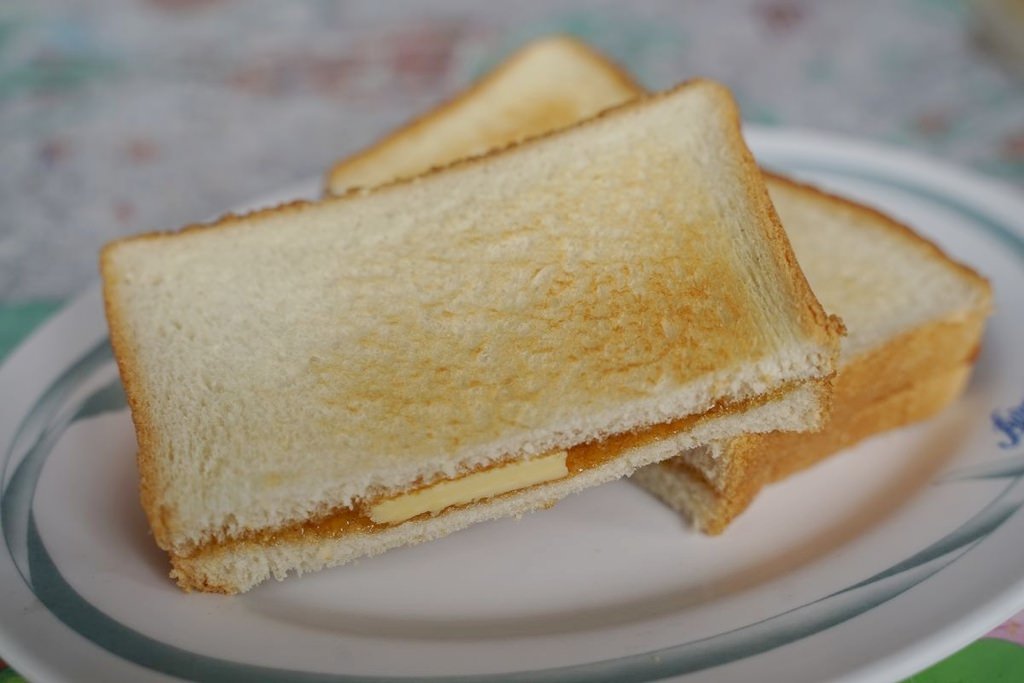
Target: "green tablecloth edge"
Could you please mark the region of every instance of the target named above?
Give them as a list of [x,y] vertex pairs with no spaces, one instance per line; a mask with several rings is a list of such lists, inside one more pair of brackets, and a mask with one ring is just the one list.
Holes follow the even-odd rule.
[[47,319],[62,306],[62,302],[54,301],[33,301],[21,303],[0,305],[0,362],[38,326]]

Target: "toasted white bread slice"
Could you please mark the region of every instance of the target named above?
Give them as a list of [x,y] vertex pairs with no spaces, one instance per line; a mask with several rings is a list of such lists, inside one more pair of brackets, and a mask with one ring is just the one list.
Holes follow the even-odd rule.
[[[842,352],[843,367],[833,396],[835,417],[821,433],[785,433],[744,437],[695,450],[634,475],[634,480],[648,487],[691,518],[698,529],[717,534],[747,506],[763,485],[815,462],[865,436],[927,417],[959,395],[976,352],[992,300],[988,283],[972,271],[950,260],[936,247],[905,226],[873,210],[772,174],[769,178],[770,191],[802,265],[826,309],[842,316],[849,330]],[[346,182],[365,185],[395,170],[393,158],[401,158],[400,142],[410,134],[427,138],[444,151],[437,159],[449,159],[471,139],[476,146],[499,147],[521,137],[524,131],[540,132],[532,122],[550,120],[552,128],[562,119],[545,111],[566,112],[565,99],[574,97],[592,107],[611,106],[642,94],[644,90],[610,62],[592,50],[547,51],[546,70],[577,74],[571,86],[552,94],[546,85],[532,85],[520,60],[511,59],[487,79],[488,88],[473,87],[454,101],[460,106],[445,106],[423,117],[412,129],[401,130],[387,139],[386,148],[374,145],[359,156],[360,168],[352,167]],[[500,108],[502,102],[513,100],[529,103],[529,124],[517,131],[514,119]],[[503,120],[501,129],[478,127],[477,122],[490,109]],[[413,154],[416,168],[428,168],[433,160]],[[471,108],[476,118],[462,117],[463,108]]]
[[[833,374],[842,324],[824,313],[799,269],[741,134],[737,108],[725,87],[696,80],[663,94],[636,101],[556,134],[379,190],[226,218],[212,226],[122,240],[104,248],[101,264],[111,338],[136,425],[143,502],[158,545],[169,551],[177,580],[185,587],[233,593],[290,570],[309,570],[447,533],[471,522],[543,507],[571,492],[621,476],[702,442],[786,426],[763,423],[771,415],[791,423],[789,411],[764,410],[759,425],[742,412],[804,382],[823,382]],[[560,454],[565,474],[383,523],[379,506],[440,483]],[[803,422],[820,418],[825,406],[810,386]]]
[[337,163],[328,174],[326,185],[329,193],[339,195],[355,187],[369,188],[399,179],[406,179],[457,160],[479,155],[526,138],[568,126],[635,97],[639,89],[629,76],[579,41],[566,36],[556,36],[531,42],[454,99],[406,125],[362,152]]

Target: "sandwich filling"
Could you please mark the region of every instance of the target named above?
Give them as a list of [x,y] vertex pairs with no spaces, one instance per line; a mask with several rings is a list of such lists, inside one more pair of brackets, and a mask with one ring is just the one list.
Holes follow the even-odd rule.
[[690,430],[703,421],[742,412],[779,399],[802,383],[792,381],[767,394],[720,404],[705,412],[649,427],[642,431],[616,434],[601,440],[547,453],[529,460],[509,460],[470,471],[458,477],[412,487],[408,490],[363,500],[352,507],[338,508],[324,516],[273,529],[256,530],[228,539],[211,541],[197,546],[189,552],[175,554],[182,558],[192,557],[213,549],[248,543],[273,544],[302,540],[338,538],[352,534],[374,533],[397,525],[445,514],[452,510],[521,493],[529,489],[576,476],[585,471],[606,465],[628,451]]
[[367,510],[370,520],[378,524],[396,524],[427,513],[435,515],[448,507],[465,504],[566,477],[569,473],[567,466],[567,451],[561,450],[531,460],[515,462],[485,470],[472,473],[456,479],[447,480],[375,503]]

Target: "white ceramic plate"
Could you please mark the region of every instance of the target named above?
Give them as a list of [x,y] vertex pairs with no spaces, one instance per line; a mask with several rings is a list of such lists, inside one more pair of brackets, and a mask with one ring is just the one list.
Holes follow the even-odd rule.
[[[623,481],[571,497],[551,511],[477,526],[443,540],[232,597],[181,593],[167,578],[166,558],[153,546],[137,501],[134,436],[108,346],[98,290],[89,291],[40,329],[0,370],[0,443],[2,462],[0,573],[0,654],[33,681],[196,679],[206,681],[385,681],[416,677],[500,681],[643,681],[678,676],[688,681],[875,681],[907,676],[964,645],[1024,606],[1024,447],[995,427],[990,414],[1007,415],[1024,400],[1024,326],[1019,296],[1024,290],[1024,202],[1009,190],[940,164],[862,143],[793,132],[756,130],[749,137],[762,162],[884,208],[908,222],[993,279],[998,305],[968,394],[935,420],[875,439],[767,491],[723,538],[702,538],[639,489]],[[275,199],[316,192],[317,179]]]

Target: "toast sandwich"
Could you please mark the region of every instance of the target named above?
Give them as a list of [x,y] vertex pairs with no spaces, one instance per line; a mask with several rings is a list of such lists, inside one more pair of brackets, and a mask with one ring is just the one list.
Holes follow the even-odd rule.
[[[688,448],[746,433],[821,424],[842,328],[817,302],[798,267],[740,131],[739,112],[725,87],[695,80],[662,94],[645,97],[559,132],[403,182],[312,203],[302,202],[171,233],[145,235],[110,243],[100,256],[110,336],[136,428],[142,502],[156,541],[170,555],[173,576],[184,589],[231,593],[247,590],[266,579],[315,570],[451,533],[472,523],[546,507],[573,492],[623,476]],[[771,400],[784,393],[790,398],[782,409]]]

